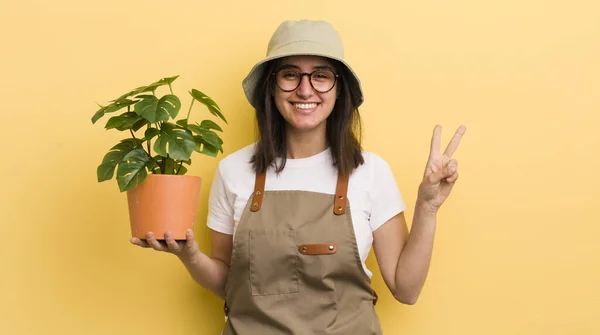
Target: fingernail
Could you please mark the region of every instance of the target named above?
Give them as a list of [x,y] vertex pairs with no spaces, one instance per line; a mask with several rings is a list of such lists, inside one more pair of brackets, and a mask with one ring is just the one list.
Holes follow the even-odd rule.
[[147,234],[148,238],[153,238],[154,234],[150,232],[148,233]]
[[448,171],[449,171],[450,174],[456,173],[455,172],[456,169],[453,167],[449,167]]
[[170,232],[166,232],[165,235],[166,238],[170,238],[172,235],[172,233]]

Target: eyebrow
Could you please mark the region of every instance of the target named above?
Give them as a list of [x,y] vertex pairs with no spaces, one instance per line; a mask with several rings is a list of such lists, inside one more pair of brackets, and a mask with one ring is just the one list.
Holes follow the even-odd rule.
[[[331,67],[326,65],[315,65],[317,66],[313,66],[313,70],[321,70],[325,69],[333,71],[335,70]],[[300,70],[300,67],[296,65],[292,64],[284,64],[280,66],[279,69],[293,68],[299,70]]]

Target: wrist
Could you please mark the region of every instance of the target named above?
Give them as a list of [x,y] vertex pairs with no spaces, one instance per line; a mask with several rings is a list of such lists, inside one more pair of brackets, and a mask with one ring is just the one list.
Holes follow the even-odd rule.
[[420,199],[417,199],[417,201],[415,207],[415,215],[417,215],[436,216],[439,209],[439,208],[434,206],[428,201]]
[[181,253],[176,255],[185,265],[189,264],[191,265],[197,263],[197,256],[198,252],[197,251],[191,254],[189,253]]

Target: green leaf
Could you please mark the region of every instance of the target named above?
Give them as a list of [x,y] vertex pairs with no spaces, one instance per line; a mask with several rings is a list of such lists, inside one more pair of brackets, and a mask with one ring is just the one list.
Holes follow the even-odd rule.
[[202,92],[195,89],[191,89],[190,93],[194,99],[205,105],[212,114],[218,117],[224,121],[226,124],[227,122],[223,114],[221,109],[216,103],[216,102]]
[[[116,165],[121,161],[118,161],[113,164],[111,163],[104,163],[100,164],[97,168],[97,176],[98,182],[101,182],[112,179]],[[114,156],[114,153],[110,155]]]
[[[146,166],[147,166],[148,171],[151,171],[157,167],[158,167],[157,162],[155,159],[149,159],[149,161]],[[160,169],[159,170],[160,172]]]
[[156,82],[156,84],[163,85],[169,85],[173,83],[179,76],[180,75],[175,75],[177,76],[163,78]]
[[204,141],[212,146],[217,148],[221,148],[223,142],[217,134],[211,131],[207,131],[202,134],[201,135]]
[[110,129],[114,128],[121,131],[132,129],[136,126],[140,124],[140,121],[143,121],[142,127],[147,121],[145,119],[133,112],[127,112],[117,116],[115,116],[109,119],[105,127],[106,129]]
[[119,164],[117,172],[117,181],[121,192],[123,192],[134,188],[140,184],[146,179],[147,175],[146,167],[152,163],[149,159],[145,151],[141,148],[138,148],[131,151],[124,157],[122,162]]
[[154,137],[158,135],[160,132],[160,130],[155,128],[153,128],[151,127],[146,130],[144,134],[144,138],[146,141],[150,140]]
[[176,121],[176,125],[177,124],[183,127],[183,128],[187,128],[188,122],[188,120],[186,119],[183,119]]
[[111,148],[109,152],[104,156],[102,163],[98,166],[97,170],[97,174],[98,182],[100,182],[112,179],[116,166],[122,161],[125,156],[135,148],[140,146],[142,142],[140,140],[130,139],[126,139]]
[[148,121],[146,119],[142,118],[140,118],[137,122],[133,124],[132,129],[133,131],[137,131],[147,124],[148,124]]
[[188,129],[193,132],[197,134],[202,138],[203,142],[205,142],[216,148],[221,148],[223,142],[218,135],[214,132],[213,131],[204,129],[197,125],[191,124],[193,125],[188,125]]
[[202,142],[196,142],[197,144],[196,151],[202,154],[207,155],[212,157],[216,157],[217,156],[219,151],[223,151],[209,144]]
[[201,128],[209,130],[213,129],[221,132],[223,131],[221,127],[219,125],[214,122],[210,120],[203,120],[200,125]]
[[153,85],[150,85],[146,86],[142,86],[135,89],[126,93],[114,100],[112,101],[117,101],[136,95],[140,93],[149,92],[151,92],[157,88],[159,86]]
[[105,106],[100,106],[100,109],[96,111],[92,118],[91,119],[92,123],[95,124],[95,122],[105,115],[105,112],[107,107]]
[[195,147],[195,143],[192,134],[185,129],[171,123],[166,122],[162,124],[159,136],[156,141],[153,147],[156,153],[164,157],[169,156],[176,160],[188,160]]
[[[188,171],[186,167],[182,165],[181,167],[178,166],[179,171],[178,171],[177,175],[184,175]],[[176,170],[177,172],[177,169]]]
[[165,95],[158,101],[158,105],[157,108],[169,114],[173,119],[176,118],[177,114],[178,114],[181,107],[181,103],[179,98],[177,96],[173,95]]
[[173,175],[175,172],[176,162],[170,157],[166,159],[165,166],[165,174]]
[[196,134],[201,135],[202,133],[203,132],[207,130],[201,129],[199,125],[193,124],[188,124],[186,128]]
[[131,100],[123,98],[124,99],[117,100],[111,104],[106,106],[100,106],[101,108],[97,111],[96,112],[92,118],[92,122],[93,124],[107,113],[109,113],[117,111],[125,107],[135,104],[139,100]]
[[135,95],[146,92],[151,92],[155,90],[160,86],[169,85],[176,80],[179,76],[179,75],[176,76],[163,78],[151,84],[146,86],[142,86],[135,89],[124,94],[118,98],[112,101],[117,101]]
[[149,96],[135,104],[134,112],[147,120],[151,123],[155,123],[161,121],[165,121],[169,120],[169,114],[163,109],[158,109],[159,100],[154,96]]
[[137,99],[142,99],[155,97],[154,95],[142,94],[143,95],[138,95],[134,97]]

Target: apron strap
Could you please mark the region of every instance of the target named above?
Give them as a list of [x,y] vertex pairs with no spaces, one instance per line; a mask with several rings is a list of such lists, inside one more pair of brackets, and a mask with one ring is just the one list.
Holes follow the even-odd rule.
[[266,176],[265,172],[261,173],[256,173],[255,186],[252,198],[252,202],[251,209],[252,212],[256,212],[261,208],[264,192]]
[[346,211],[346,206],[347,202],[346,199],[348,187],[349,180],[349,176],[343,176],[340,174],[338,174],[338,179],[337,183],[336,190],[334,205],[334,213],[337,215],[343,215]]
[[[337,215],[343,215],[346,211],[346,206],[347,202],[346,199],[349,181],[349,177],[347,176],[338,175],[335,198],[334,203],[334,213]],[[265,183],[266,179],[266,173],[256,173],[255,186],[252,198],[252,202],[250,210],[253,212],[257,212],[261,207],[264,194]]]

